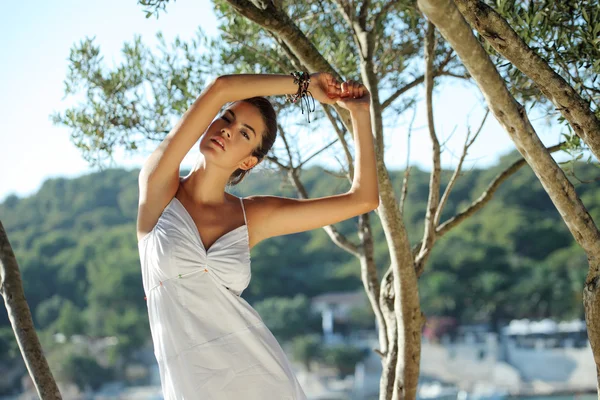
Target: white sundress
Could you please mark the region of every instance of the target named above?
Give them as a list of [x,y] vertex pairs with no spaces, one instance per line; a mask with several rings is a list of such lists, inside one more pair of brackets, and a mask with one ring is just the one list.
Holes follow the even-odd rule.
[[256,311],[240,295],[250,282],[251,266],[246,215],[243,201],[240,197],[245,224],[223,235],[206,251],[194,221],[181,202],[175,196],[164,209],[155,227],[138,242],[143,282],[155,355],[159,366],[162,390],[165,400],[303,400],[307,399],[282,348]]

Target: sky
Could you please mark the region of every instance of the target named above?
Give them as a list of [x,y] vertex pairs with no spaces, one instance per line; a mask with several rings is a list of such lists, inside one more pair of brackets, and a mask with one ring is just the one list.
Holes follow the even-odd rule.
[[[123,44],[132,41],[135,35],[141,35],[144,43],[150,46],[156,46],[156,32],[162,32],[168,44],[178,37],[186,41],[195,37],[199,25],[209,35],[218,36],[217,23],[210,0],[172,0],[160,17],[145,18],[144,6],[137,4],[137,0],[111,0],[88,2],[73,0],[59,0],[51,1],[34,0],[23,2],[14,1],[3,4],[3,11],[0,15],[0,104],[0,203],[11,193],[22,197],[34,194],[46,179],[54,177],[73,177],[97,171],[95,167],[90,167],[70,140],[70,130],[66,127],[52,125],[50,115],[55,112],[63,112],[72,105],[64,95],[64,81],[67,75],[70,48],[87,37],[95,37],[95,44],[99,45],[107,67],[113,67],[120,62]],[[478,128],[483,112],[484,100],[474,85],[455,81],[442,83],[436,91],[434,98],[436,129],[444,148],[442,163],[444,167],[451,168],[456,165],[468,126]],[[390,126],[385,135],[386,163],[390,169],[403,169],[410,153],[410,164],[428,170],[431,166],[431,144],[426,124],[425,106],[421,100],[415,112],[410,147],[406,144],[408,128],[413,117],[413,111],[386,121]],[[490,114],[481,134],[469,153],[465,168],[483,168],[494,164],[500,156],[514,149],[514,144]],[[549,127],[539,118],[530,117],[545,145],[553,145],[559,141],[561,128]],[[148,153],[132,157],[117,153],[115,158],[116,166],[131,168],[140,167]],[[331,152],[314,159],[310,164],[337,165]],[[197,151],[195,146],[182,165],[188,168]],[[311,140],[318,132],[308,131],[302,140]],[[416,90],[422,95],[424,88],[421,84]]]

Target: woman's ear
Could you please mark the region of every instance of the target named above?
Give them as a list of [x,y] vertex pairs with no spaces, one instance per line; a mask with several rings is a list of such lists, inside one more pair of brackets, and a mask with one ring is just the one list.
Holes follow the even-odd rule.
[[254,156],[250,155],[252,156],[249,156],[240,163],[239,168],[243,170],[248,170],[254,167],[258,162],[258,158]]

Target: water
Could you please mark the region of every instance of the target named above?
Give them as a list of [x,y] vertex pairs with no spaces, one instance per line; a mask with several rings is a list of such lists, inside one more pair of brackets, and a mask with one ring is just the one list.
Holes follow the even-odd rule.
[[599,396],[591,394],[584,394],[580,395],[558,396],[551,396],[529,397],[515,397],[510,399],[519,400],[597,400]]

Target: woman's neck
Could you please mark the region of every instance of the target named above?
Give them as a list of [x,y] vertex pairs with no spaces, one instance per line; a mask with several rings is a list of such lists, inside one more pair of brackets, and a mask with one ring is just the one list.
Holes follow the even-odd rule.
[[185,196],[196,204],[209,205],[216,206],[224,204],[227,200],[225,196],[225,188],[229,178],[229,174],[224,174],[222,168],[207,166],[204,160],[200,160],[196,166],[187,177],[182,180],[182,187]]

